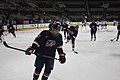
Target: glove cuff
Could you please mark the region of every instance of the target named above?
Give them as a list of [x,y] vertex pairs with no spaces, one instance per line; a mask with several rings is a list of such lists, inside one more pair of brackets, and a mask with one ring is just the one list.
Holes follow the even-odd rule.
[[62,53],[58,56],[65,56],[67,54],[64,53]]

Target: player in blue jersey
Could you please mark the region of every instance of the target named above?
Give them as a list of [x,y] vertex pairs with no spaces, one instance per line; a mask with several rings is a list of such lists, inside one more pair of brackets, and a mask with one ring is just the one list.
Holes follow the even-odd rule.
[[64,39],[68,38],[67,37],[68,31],[67,30],[69,25],[67,23],[63,23],[62,26],[64,34]]
[[93,38],[94,35],[94,41],[96,41],[96,37],[97,27],[98,25],[94,22],[96,21],[91,21],[93,22],[89,25],[90,29],[91,37],[91,42]]
[[64,43],[68,43],[71,39],[72,47],[72,51],[74,51],[75,45],[75,41],[78,34],[79,25],[78,27],[78,25],[76,26],[69,26],[71,27],[67,29],[68,33],[67,38],[67,42]]
[[33,76],[33,80],[38,80],[40,73],[44,65],[45,67],[44,72],[42,76],[41,80],[47,80],[51,72],[52,69],[53,71],[54,63],[54,59],[48,58],[49,57],[45,57],[42,55],[49,56],[55,58],[56,53],[56,49],[59,55],[59,62],[62,64],[66,62],[66,58],[65,56],[66,54],[64,53],[62,48],[63,44],[62,35],[59,33],[61,28],[60,24],[56,23],[57,24],[53,24],[51,28],[52,29],[46,30],[44,30],[37,36],[32,44],[32,46],[31,46],[26,49],[26,54],[28,55],[32,54],[32,53],[36,55],[36,58],[34,66],[35,66],[35,70]]
[[12,23],[9,23],[9,25],[7,27],[9,33],[10,33],[15,37],[16,37],[15,30],[15,29]]

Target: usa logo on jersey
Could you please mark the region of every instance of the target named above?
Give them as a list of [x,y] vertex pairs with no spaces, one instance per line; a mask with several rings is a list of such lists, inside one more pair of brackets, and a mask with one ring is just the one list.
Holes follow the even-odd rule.
[[51,47],[55,45],[56,43],[56,41],[54,40],[49,40],[47,41],[45,46],[47,47]]

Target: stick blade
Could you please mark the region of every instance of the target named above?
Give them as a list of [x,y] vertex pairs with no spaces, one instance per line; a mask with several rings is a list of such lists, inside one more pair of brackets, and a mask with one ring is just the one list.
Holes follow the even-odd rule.
[[74,51],[74,53],[78,54],[78,52]]
[[7,41],[3,41],[3,44],[7,47],[9,47],[7,43],[5,42]]
[[113,41],[113,39],[109,40],[112,41]]

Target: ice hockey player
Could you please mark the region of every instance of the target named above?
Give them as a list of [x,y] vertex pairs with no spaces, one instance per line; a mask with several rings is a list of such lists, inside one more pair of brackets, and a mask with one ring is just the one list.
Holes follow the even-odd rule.
[[93,38],[93,34],[94,36],[94,41],[96,41],[96,35],[97,29],[97,25],[94,20],[93,22],[92,20],[92,22],[89,26],[91,30],[90,29],[91,37],[91,42]]
[[15,30],[15,29],[12,23],[9,23],[9,25],[7,27],[9,33],[10,33],[15,37],[16,37]]
[[82,25],[81,29],[84,27],[86,30],[87,22],[84,18],[84,20],[82,20]]
[[78,32],[79,26],[77,25],[75,26],[76,34],[78,34]]
[[117,37],[116,41],[118,41],[120,34],[120,23],[119,21],[117,28],[118,32],[117,33]]
[[[59,62],[62,64],[66,62],[66,58],[65,56],[66,54],[64,53],[62,48],[63,44],[62,35],[59,33],[61,28],[60,24],[56,23],[55,25],[54,23],[51,29],[52,30],[44,30],[37,36],[32,44],[32,46],[31,46],[26,49],[26,53],[27,55],[31,55],[32,53],[36,55],[36,58],[34,66],[35,66],[35,70],[33,76],[33,80],[38,80],[40,74],[43,67],[44,66],[45,66],[43,75],[42,76],[41,80],[47,80],[51,72],[52,69],[53,71],[54,63],[54,59],[48,58],[51,57],[55,58],[56,53],[56,49],[59,55]],[[48,56],[50,57],[45,57],[42,55]]]
[[78,28],[80,27],[76,26],[78,27],[74,26],[70,26],[70,28],[68,28],[68,29],[67,42],[64,43],[68,43],[71,39],[72,45],[72,51],[74,51],[75,45],[75,41],[78,34]]
[[2,37],[4,30],[3,24],[0,24],[0,44],[2,41]]
[[115,20],[113,20],[113,26],[116,26],[117,25],[117,21]]
[[67,37],[68,30],[67,32],[67,30],[69,25],[67,23],[63,23],[62,26],[64,34],[64,39],[68,38]]

